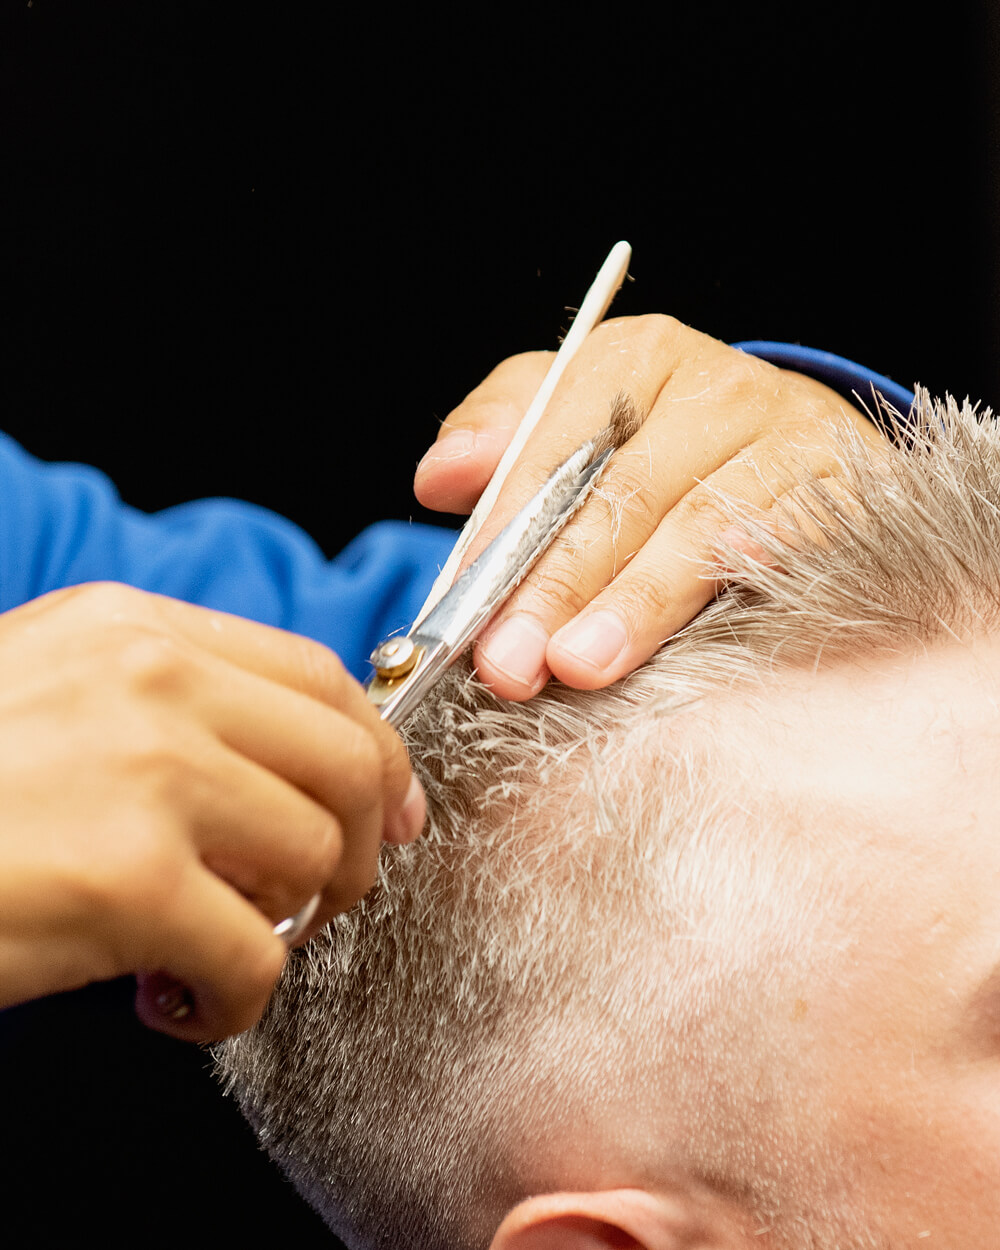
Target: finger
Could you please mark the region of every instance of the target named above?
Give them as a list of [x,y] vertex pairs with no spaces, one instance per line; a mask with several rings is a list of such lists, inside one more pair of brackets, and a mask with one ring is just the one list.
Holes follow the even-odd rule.
[[[496,535],[511,516],[532,497],[551,470],[585,441],[606,428],[617,396],[626,395],[641,414],[651,413],[660,393],[672,377],[678,357],[681,331],[709,344],[713,341],[664,316],[604,322],[587,338],[561,380],[536,429],[508,477],[498,503],[480,529],[462,563],[466,567]],[[721,445],[729,436],[718,420],[708,436]],[[692,416],[702,437],[699,450],[706,449],[703,409]],[[671,445],[672,450],[685,444],[679,437]]]
[[[363,690],[329,650],[299,636],[272,631],[285,645],[286,654],[271,667],[271,652],[250,676],[243,705],[252,713],[241,720],[231,714],[235,703],[219,708],[229,726],[229,740],[234,743],[258,741],[268,750],[259,760],[312,795],[344,821],[366,801],[377,799],[384,816],[382,831],[388,842],[412,842],[423,825],[423,796],[400,737],[378,714]],[[229,671],[238,684],[243,669],[230,663]],[[237,659],[255,660],[235,648]],[[234,633],[240,635],[239,622]]]
[[[199,750],[198,774],[186,776],[180,801],[186,805],[198,855],[205,866],[249,900],[273,925],[296,912],[313,895],[324,892],[335,878],[343,856],[344,834],[337,817],[326,807],[280,776],[207,735]],[[329,908],[321,923],[326,923],[332,913]]]
[[[332,650],[304,637],[231,615],[114,585],[87,587],[86,611],[103,621],[125,625],[128,641],[114,661],[143,692],[204,702],[212,695],[219,714],[215,724],[234,723],[234,739],[241,730],[259,743],[277,770],[326,804],[329,787],[322,785],[326,763],[343,751],[338,743],[338,722],[323,722],[322,709],[333,710],[362,726],[376,746],[379,767],[368,774],[369,785],[378,777],[386,813],[386,834],[393,841],[410,840],[420,829],[413,829],[420,802],[414,800],[411,771],[401,739],[380,718],[359,684],[350,676]],[[206,666],[203,660],[215,656],[224,666]],[[263,679],[257,683],[240,681],[241,675]],[[334,775],[335,783],[344,780],[343,768]],[[280,751],[279,736],[286,737],[286,750]],[[112,630],[108,645],[120,645]],[[353,735],[344,745],[357,745]]]
[[[718,535],[731,524],[732,508],[767,508],[786,487],[789,470],[778,455],[771,460],[759,455],[753,463],[738,460],[729,462],[704,483],[698,484],[669,512],[635,558],[589,606],[549,641],[545,659],[550,672],[568,685],[591,689],[603,687],[632,671],[693,617],[717,592],[718,584],[708,571],[717,565]],[[836,463],[832,454],[817,452],[807,467],[814,476],[832,472]]]
[[[648,423],[614,456],[590,502],[564,529],[557,543],[539,559],[529,575],[482,634],[474,652],[479,673],[501,697],[528,698],[545,682],[542,670],[550,638],[607,587],[651,537],[664,515],[697,484],[685,459],[669,454],[676,435],[683,446],[684,431]],[[722,443],[711,460],[704,456],[702,471],[708,474],[727,461],[729,447]]]
[[[735,350],[668,317],[652,316],[606,322],[594,331],[561,382],[537,429],[506,483],[501,499],[463,559],[466,566],[535,490],[545,474],[589,433],[594,433],[606,422],[612,397],[625,392],[647,417],[644,426],[646,462],[635,476],[639,501],[649,500],[648,519],[654,526],[677,498],[735,454],[775,429],[797,430],[818,443],[829,442],[832,423],[858,426],[877,438],[862,416],[827,388],[808,379],[796,378],[790,392],[783,372],[767,362]],[[512,613],[544,576],[544,562],[530,576],[502,614]],[[615,474],[614,462],[597,493],[584,507],[580,521],[600,512],[600,502]],[[556,552],[564,548],[574,532],[570,530],[556,541]],[[608,552],[608,534],[596,540]],[[633,503],[629,510],[634,518],[640,509]],[[588,595],[601,587],[589,585]]]
[[403,801],[410,783],[410,772],[404,746],[358,690],[358,698],[345,699],[344,711],[231,666],[227,666],[213,689],[204,696],[207,720],[230,746],[288,780],[343,819],[369,806],[391,801],[397,808]]
[[[150,679],[161,677],[166,685],[173,675],[171,642],[183,640],[232,664],[339,708],[354,707],[367,702],[359,685],[350,676],[334,652],[312,639],[224,612],[112,583],[98,583],[74,587],[57,595],[79,599],[79,615],[102,627],[118,646],[118,636],[134,636],[135,646],[130,648],[126,663],[134,661],[140,676],[148,663]],[[142,643],[149,641],[145,652]]]
[[496,367],[444,421],[436,441],[417,466],[413,491],[420,503],[434,510],[461,513],[469,513],[487,484],[554,358],[554,352],[533,352],[511,357]]
[[[156,917],[147,917],[143,931],[149,938],[146,949],[137,954],[137,962],[157,975],[140,975],[135,1011],[147,1026],[185,1040],[206,1041],[219,1039],[250,1027],[262,1014],[284,962],[287,947],[273,933],[271,924],[249,902],[198,864],[192,863],[180,897],[184,905],[174,907],[159,925]],[[177,1000],[156,1002],[171,984],[185,987],[189,994],[187,1011],[179,1010]]]
[[780,569],[782,552],[798,550],[805,546],[828,549],[845,520],[864,516],[861,505],[847,482],[835,476],[824,476],[795,487],[775,500],[771,507],[758,518],[754,518],[753,532],[739,524],[726,527],[719,535],[719,548],[738,552],[753,562]]
[[[702,408],[681,403],[665,418],[655,410],[634,437],[615,455],[590,501],[566,528],[482,634],[474,652],[478,674],[503,698],[530,698],[544,683],[549,673],[543,668],[550,638],[578,614],[615,579],[652,536],[664,516],[690,493],[699,479],[720,470],[738,451],[748,432],[734,423],[719,422],[708,439]],[[600,640],[592,634],[591,645],[605,651],[615,640],[608,629]],[[650,390],[659,383],[655,372],[647,379]],[[697,448],[697,460],[688,449]]]
[[[600,594],[643,547],[669,510],[679,505],[695,486],[728,463],[752,455],[773,465],[823,466],[830,460],[825,449],[842,445],[841,434],[869,443],[872,457],[884,454],[884,441],[860,415],[846,408],[837,410],[810,389],[797,402],[781,401],[798,419],[767,426],[765,409],[747,400],[777,384],[781,374],[771,366],[736,354],[694,332],[686,332],[685,354],[638,434],[616,454],[591,500],[546,553],[482,635],[475,654],[478,673],[501,697],[528,698],[544,684],[559,647],[550,654],[549,639]],[[594,661],[607,660],[629,644],[622,620],[611,615],[589,622],[587,631],[571,641]],[[712,363],[721,412],[708,415],[698,387],[698,352],[725,354],[722,366]],[[655,628],[665,608],[651,599],[649,628]],[[711,594],[703,589],[690,602],[692,615]],[[654,385],[667,369],[662,364],[649,382]],[[780,476],[786,480],[791,470],[781,466]],[[691,575],[680,579],[690,587]],[[773,470],[768,481],[778,481]]]
[[[373,726],[346,715],[300,694],[229,666],[203,697],[205,720],[229,747],[311,797],[333,818],[317,834],[317,855],[333,852],[336,869],[322,888],[322,904],[312,927],[315,931],[336,912],[346,910],[369,890],[374,877],[380,843],[386,833],[393,841],[410,840],[419,833],[423,818],[422,793],[411,775],[401,743],[389,751],[383,750],[386,726],[375,717]],[[390,801],[398,818],[412,823],[403,831],[386,826],[385,812]],[[319,887],[313,881],[295,906],[299,906]],[[311,857],[304,853],[304,862],[311,865]]]

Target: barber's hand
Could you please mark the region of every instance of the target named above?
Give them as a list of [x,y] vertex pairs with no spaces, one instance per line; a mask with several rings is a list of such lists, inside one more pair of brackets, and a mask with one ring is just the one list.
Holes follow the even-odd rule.
[[[543,686],[551,673],[570,686],[599,689],[635,669],[715,595],[718,585],[705,575],[728,523],[716,495],[769,509],[792,475],[822,477],[836,473],[838,431],[850,424],[876,446],[884,441],[867,419],[827,387],[731,348],[668,317],[648,316],[605,321],[583,343],[508,479],[467,560],[473,558],[539,486],[548,472],[589,436],[607,424],[614,397],[623,391],[647,417],[638,434],[616,453],[594,495],[546,553],[478,641],[474,658],[480,677],[504,698],[527,699]],[[483,490],[552,360],[551,352],[515,356],[501,363],[444,422],[440,435],[417,469],[414,491],[423,505],[442,511],[469,512]]]
[[[373,881],[380,842],[412,840],[423,826],[424,803],[400,740],[383,723],[331,651],[302,637],[110,583],[56,592],[0,616],[0,1006],[130,973],[139,975],[137,1012],[148,1025],[183,1038],[206,1040],[244,1029],[259,1018],[287,952],[272,928],[320,892],[322,902],[305,938],[364,894]],[[163,990],[175,982],[187,986],[195,1006],[182,1020],[163,1013]]]

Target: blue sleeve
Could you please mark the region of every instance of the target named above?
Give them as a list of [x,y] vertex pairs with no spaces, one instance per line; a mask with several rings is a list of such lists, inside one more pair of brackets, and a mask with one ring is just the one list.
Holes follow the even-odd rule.
[[264,509],[229,499],[202,500],[150,515],[124,505],[106,476],[87,466],[39,463],[8,437],[0,434],[0,611],[57,588],[97,580],[113,580],[243,616],[316,638],[334,649],[356,677],[368,673],[367,657],[375,643],[395,630],[408,627],[455,539],[451,530],[387,521],[367,529],[331,562],[296,525]]
[[758,340],[734,343],[734,347],[784,368],[794,370],[815,378],[850,400],[856,393],[862,403],[871,404],[873,389],[885,398],[904,418],[908,414],[914,399],[913,391],[882,375],[832,353],[797,345]]
[[[97,580],[113,580],[243,616],[316,638],[334,649],[357,677],[367,673],[367,655],[378,640],[409,625],[456,537],[451,530],[389,521],[370,527],[331,562],[296,525],[262,508],[228,499],[203,500],[149,515],[124,505],[106,476],[83,465],[43,464],[0,433],[0,612],[56,588]],[[913,400],[912,392],[887,378],[830,353],[800,346],[749,340],[734,346],[776,364],[812,375],[850,398],[854,392],[865,402],[873,387],[905,416]]]

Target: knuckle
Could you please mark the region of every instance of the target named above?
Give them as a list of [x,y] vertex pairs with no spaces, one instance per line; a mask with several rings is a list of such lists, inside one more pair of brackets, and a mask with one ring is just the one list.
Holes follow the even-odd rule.
[[663,350],[673,346],[683,334],[692,332],[676,318],[667,314],[649,313],[630,317],[613,319],[604,322],[593,332],[595,336],[621,341],[623,333],[632,346],[653,350]]
[[531,350],[514,354],[500,362],[491,372],[470,394],[467,398],[472,399],[489,392],[494,383],[504,384],[522,377],[532,377],[542,374],[549,366],[556,353],[544,350]]
[[789,436],[815,438],[817,430],[825,434],[831,426],[842,426],[847,424],[848,420],[843,412],[835,414],[831,406],[811,394],[798,394],[793,391],[794,422],[790,425]]
[[308,692],[331,706],[339,706],[344,700],[346,686],[350,679],[343,664],[333,651],[316,641],[294,634],[290,640],[298,650],[297,661]]
[[640,337],[651,340],[661,346],[673,345],[681,337],[691,331],[678,319],[668,314],[652,313],[637,318],[636,332]]
[[211,772],[205,761],[205,743],[184,723],[171,723],[171,718],[147,714],[146,709],[138,708],[130,715],[123,711],[110,732],[103,748],[110,773],[118,779],[117,801],[121,810],[139,821],[147,819],[147,813],[158,812],[176,821],[181,810],[193,810]]
[[749,354],[728,348],[712,364],[712,392],[714,401],[741,407],[754,406],[758,408],[765,406],[768,399],[777,394],[780,378],[779,370],[773,365]]
[[397,797],[402,798],[408,788],[412,771],[405,746],[395,731],[386,726],[380,726],[378,737],[374,742],[382,784],[380,794],[385,794],[391,801]]
[[543,624],[572,615],[589,601],[582,574],[584,557],[581,551],[577,561],[566,558],[549,562],[539,571],[535,580],[526,588],[524,597],[516,604],[517,610],[526,611]]
[[387,760],[376,738],[363,727],[352,722],[345,730],[338,745],[341,754],[345,784],[349,787],[345,794],[353,807],[379,792]]
[[664,621],[669,618],[676,605],[676,597],[666,583],[652,579],[645,579],[630,586],[628,601],[630,618],[634,621]]
[[373,768],[377,771],[380,767],[381,752],[377,743],[373,727],[352,719],[346,719],[339,740],[338,747],[346,763],[350,765],[355,772]]
[[725,527],[731,520],[730,512],[723,500],[706,490],[696,488],[688,493],[674,508],[673,517],[682,530],[700,536],[714,535],[717,531]]
[[653,524],[658,523],[664,512],[662,489],[652,479],[648,455],[630,455],[625,452],[614,459],[607,483],[598,487],[595,500],[604,502],[613,519],[620,518],[626,513],[632,516],[642,516],[651,520]]
[[829,463],[835,463],[852,440],[859,434],[863,438],[871,434],[880,440],[881,436],[860,415],[856,420],[850,412],[845,410],[837,411],[822,401],[808,396],[796,403],[790,419],[775,436],[775,453],[786,456],[792,454],[800,457],[819,454]]
[[315,828],[307,833],[304,839],[300,865],[300,873],[304,886],[312,892],[328,883],[336,872],[343,856],[344,845],[340,824],[329,814],[324,812],[317,818]]
[[174,638],[157,630],[130,626],[111,639],[115,654],[115,663],[128,688],[144,694],[173,695],[187,689],[190,678],[191,659]]
[[84,610],[99,621],[113,621],[127,619],[135,619],[141,612],[146,599],[144,593],[132,587],[119,583],[108,581],[101,581],[81,585],[72,589],[73,596]]

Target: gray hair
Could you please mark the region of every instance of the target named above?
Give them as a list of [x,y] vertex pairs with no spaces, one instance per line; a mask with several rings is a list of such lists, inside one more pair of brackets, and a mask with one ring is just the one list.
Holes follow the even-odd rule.
[[[428,827],[420,843],[384,850],[377,884],[363,902],[293,954],[262,1022],[216,1049],[219,1071],[273,1158],[348,1245],[397,1250],[483,1250],[507,1210],[529,1193],[571,1185],[595,1125],[612,1154],[652,1186],[671,1168],[745,1195],[765,1219],[786,1221],[790,1245],[812,1244],[779,1141],[787,1142],[790,1091],[782,1085],[784,1039],[766,1024],[782,968],[816,958],[804,942],[828,908],[801,852],[786,849],[779,800],[760,776],[733,767],[735,734],[765,716],[768,683],[782,670],[838,664],[860,654],[911,651],[945,636],[965,637],[994,628],[1000,608],[1000,438],[992,415],[919,394],[904,446],[875,459],[864,440],[846,439],[840,491],[820,481],[800,487],[799,504],[811,524],[778,537],[755,516],[733,512],[770,557],[767,563],[727,551],[724,592],[638,672],[604,692],[574,691],[553,683],[527,705],[501,703],[459,666],[414,716],[404,735],[428,798]],[[628,1136],[614,1136],[622,1107],[636,1109]],[[660,1132],[639,1131],[652,1107]]]

